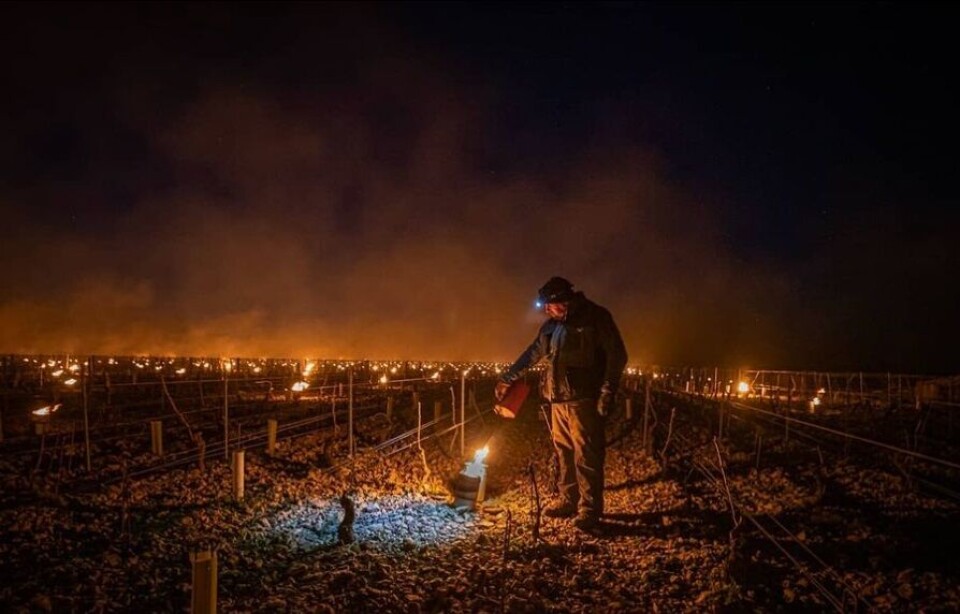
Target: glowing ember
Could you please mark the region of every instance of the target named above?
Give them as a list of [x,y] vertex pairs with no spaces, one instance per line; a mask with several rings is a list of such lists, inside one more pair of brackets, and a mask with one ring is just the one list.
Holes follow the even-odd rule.
[[296,392],[301,392],[309,388],[309,384],[304,381],[298,381],[291,386],[290,390]]

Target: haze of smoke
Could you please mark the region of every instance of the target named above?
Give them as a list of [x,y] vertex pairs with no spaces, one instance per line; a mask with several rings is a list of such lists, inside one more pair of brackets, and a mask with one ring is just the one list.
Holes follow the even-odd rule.
[[411,111],[405,119],[411,137],[385,159],[372,122],[362,111],[331,116],[292,111],[277,100],[225,88],[207,92],[157,145],[177,164],[178,188],[170,194],[145,198],[118,222],[115,236],[72,234],[40,237],[38,228],[27,229],[28,244],[15,260],[48,281],[20,284],[28,293],[2,302],[0,348],[18,352],[48,351],[225,355],[303,355],[510,360],[533,335],[539,318],[529,309],[537,287],[549,276],[562,273],[617,316],[634,360],[671,360],[712,354],[717,360],[761,329],[741,303],[730,305],[727,295],[751,296],[763,273],[729,263],[709,209],[658,178],[656,160],[641,152],[618,152],[617,160],[585,158],[568,177],[490,177],[466,155],[477,114],[457,105]]

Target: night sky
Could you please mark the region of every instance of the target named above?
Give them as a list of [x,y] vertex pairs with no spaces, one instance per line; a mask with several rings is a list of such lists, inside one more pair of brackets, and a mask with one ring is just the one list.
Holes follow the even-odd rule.
[[939,372],[960,371],[958,194],[960,125],[955,62],[955,15],[946,5],[552,4],[255,5],[30,3],[0,5],[4,92],[0,102],[0,351],[511,360],[535,334],[539,316],[531,307],[537,288],[552,275],[562,275],[615,314],[634,363]]

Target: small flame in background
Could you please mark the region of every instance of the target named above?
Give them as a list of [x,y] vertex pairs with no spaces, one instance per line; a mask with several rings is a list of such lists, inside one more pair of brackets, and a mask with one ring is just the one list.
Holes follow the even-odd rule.
[[309,384],[304,381],[298,381],[291,386],[290,390],[296,392],[301,392],[309,388]]
[[740,381],[737,389],[740,394],[746,394],[750,392],[750,385],[744,381]]
[[41,417],[45,417],[50,415],[58,410],[63,404],[56,404],[54,405],[42,407],[32,412],[33,415]]
[[384,385],[388,383],[389,380],[387,376],[385,375],[384,375],[379,378],[379,383]]

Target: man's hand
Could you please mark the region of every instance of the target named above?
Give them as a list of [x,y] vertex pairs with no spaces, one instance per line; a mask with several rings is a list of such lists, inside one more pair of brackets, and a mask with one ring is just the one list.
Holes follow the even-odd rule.
[[599,415],[605,417],[609,415],[613,412],[615,404],[615,394],[607,390],[601,392],[599,397],[597,406]]
[[495,386],[494,395],[496,401],[499,402],[503,400],[507,393],[510,387],[509,383],[501,381],[498,381]]

